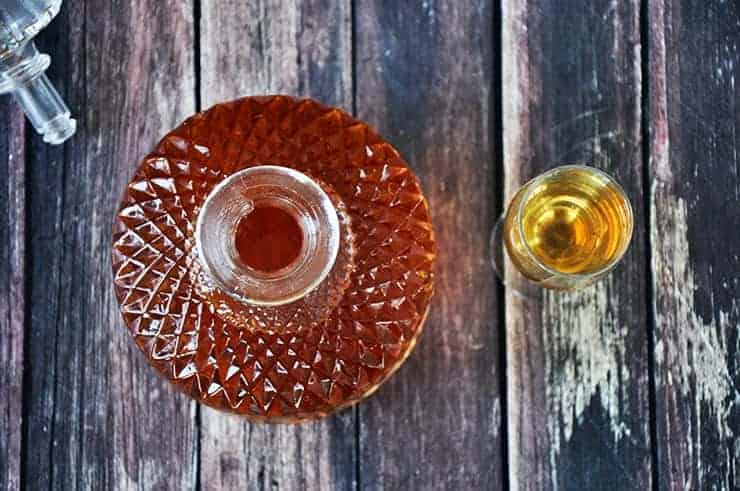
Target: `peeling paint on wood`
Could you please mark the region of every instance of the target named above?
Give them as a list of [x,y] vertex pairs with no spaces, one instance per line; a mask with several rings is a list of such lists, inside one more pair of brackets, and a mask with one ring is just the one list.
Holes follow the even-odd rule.
[[22,386],[24,326],[25,314],[24,308],[25,270],[25,118],[20,108],[10,97],[0,100],[0,114],[4,115],[0,121],[0,156],[7,155],[7,159],[0,160],[0,174],[4,189],[0,194],[0,428],[0,490],[20,489],[21,459]]
[[[280,93],[309,96],[327,104],[338,106],[348,111],[352,110],[351,45],[351,7],[349,1],[312,0],[307,2],[286,2],[274,0],[260,0],[247,5],[242,2],[203,1],[201,8],[201,96],[204,107],[241,96]],[[351,489],[356,486],[355,421],[354,408],[322,420],[290,426],[253,423],[203,407],[201,411],[201,481],[204,489],[237,489],[334,490]]]
[[611,304],[618,305],[621,300],[618,284],[614,277],[610,276],[586,290],[569,294],[567,300],[563,294],[548,292],[543,303],[542,319],[547,319],[547,328],[543,329],[543,341],[548,351],[545,360],[545,372],[550,375],[550,381],[546,386],[546,396],[551,413],[561,415],[548,421],[551,438],[550,461],[555,464],[560,449],[564,442],[570,441],[576,428],[583,423],[589,404],[597,403],[604,409],[614,446],[623,438],[631,439],[633,445],[639,445],[626,422],[619,402],[628,396],[623,392],[630,389],[622,381],[634,379],[629,364],[624,364],[631,356],[624,341],[628,337],[630,326],[622,322],[610,308]]
[[525,298],[509,290],[506,294],[509,467],[511,489],[649,489],[651,478],[647,353],[644,226],[640,212],[642,204],[642,157],[641,146],[639,2],[604,1],[561,4],[526,0],[503,3],[503,130],[506,195],[509,199],[522,183],[549,168],[566,163],[591,163],[611,173],[625,188],[636,210],[635,234],[629,251],[618,268],[606,279],[583,291],[572,293],[539,292],[533,288]]
[[680,0],[663,0],[649,4],[650,38],[651,155],[650,164],[651,189],[650,202],[655,329],[656,404],[660,489],[736,489],[740,482],[740,259],[739,234],[740,160],[738,156],[740,119],[736,81],[740,64],[740,4],[713,0],[700,5]]
[[655,225],[651,231],[654,248],[653,267],[656,292],[655,306],[656,318],[655,351],[658,391],[657,414],[661,471],[666,474],[665,489],[681,489],[712,484],[715,489],[733,489],[731,483],[737,482],[740,430],[736,423],[740,398],[737,382],[737,365],[740,355],[737,330],[740,322],[740,302],[735,296],[717,309],[716,316],[707,322],[698,315],[693,296],[701,291],[692,268],[692,258],[689,251],[687,207],[685,201],[669,191],[662,184],[653,187],[651,216]]
[[[110,2],[83,0],[64,2],[61,14],[38,38],[39,48],[54,58],[49,73],[80,122],[78,134],[63,147],[49,147],[31,132],[11,98],[0,100],[0,171],[6,178],[0,202],[0,489],[37,489],[193,489],[253,489],[502,488],[507,472],[511,489],[736,489],[739,484],[740,434],[740,162],[738,158],[740,5],[727,0],[585,1],[557,2],[538,0],[440,2],[216,0]],[[398,374],[361,406],[325,420],[294,426],[262,426],[200,407],[154,376],[124,330],[110,289],[110,225],[119,194],[140,158],[169,129],[196,109],[196,94],[206,105],[244,95],[272,92],[306,95],[357,112],[393,141],[419,174],[431,203],[440,246],[437,293],[421,344]],[[501,335],[495,284],[488,265],[487,240],[499,185],[509,197],[522,182],[547,168],[563,162],[591,162],[613,174],[625,186],[636,211],[635,238],[626,259],[608,279],[578,294],[506,295],[506,389],[500,385]],[[649,197],[642,196],[641,77],[648,77]],[[649,439],[647,328],[653,323],[656,440]],[[500,38],[503,128],[497,128],[496,49]],[[505,183],[495,181],[497,132],[503,134]],[[640,4],[645,5],[648,51],[644,51],[639,26]],[[493,33],[500,7],[502,31]],[[437,397],[441,385],[453,396]],[[650,461],[651,442],[659,460]]]
[[[656,324],[661,327],[683,325],[678,338],[666,339],[662,333],[657,336],[656,351],[656,363],[662,367],[670,367],[664,382],[683,397],[691,396],[708,405],[709,413],[714,419],[710,422],[723,433],[723,439],[733,440],[736,432],[728,426],[732,407],[727,401],[734,401],[740,394],[733,384],[733,379],[727,364],[726,355],[732,353],[733,346],[727,345],[730,328],[738,327],[732,321],[738,317],[740,300],[732,298],[726,307],[720,307],[715,318],[706,323],[697,313],[694,303],[694,296],[699,288],[691,265],[688,236],[688,214],[685,201],[679,197],[671,207],[673,217],[669,218],[654,205],[651,209],[651,216],[655,219],[656,227],[651,230],[651,237],[656,250],[653,268],[656,274],[656,284],[662,289],[669,287],[668,291],[657,294]],[[663,191],[656,191],[657,183],[653,189],[653,195],[663,204],[673,197]],[[671,309],[666,309],[666,302],[670,297]],[[698,447],[689,451],[701,452],[700,441]]]

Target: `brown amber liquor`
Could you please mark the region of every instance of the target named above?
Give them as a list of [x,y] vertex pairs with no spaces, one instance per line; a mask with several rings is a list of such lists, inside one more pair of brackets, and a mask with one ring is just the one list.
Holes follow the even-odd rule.
[[190,118],[167,135],[144,160],[127,186],[115,223],[113,252],[114,286],[124,320],[135,341],[152,365],[179,389],[210,406],[266,421],[291,421],[319,417],[356,402],[373,392],[409,355],[421,331],[433,290],[433,263],[437,252],[428,207],[417,179],[394,148],[363,123],[341,111],[310,100],[281,96],[245,98],[215,106]]
[[254,209],[238,221],[235,239],[235,247],[239,257],[246,265],[259,271],[269,272],[279,270],[287,266],[297,259],[300,253],[303,241],[301,228],[296,219],[288,212],[277,206],[261,206]]
[[508,208],[503,223],[503,240],[512,263],[522,275],[544,287],[558,289],[577,289],[592,283],[607,274],[617,263],[627,250],[632,235],[633,217],[631,206],[623,188],[607,174],[593,167],[578,165],[563,165],[550,170],[526,183],[515,195]]

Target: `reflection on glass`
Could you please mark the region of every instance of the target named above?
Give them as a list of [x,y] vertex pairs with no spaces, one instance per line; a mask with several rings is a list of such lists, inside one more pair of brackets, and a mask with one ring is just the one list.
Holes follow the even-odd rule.
[[555,289],[577,289],[592,283],[613,269],[628,248],[633,228],[633,215],[629,201],[623,189],[610,176],[595,168],[579,165],[567,165],[552,169],[528,182],[518,190],[496,228],[493,239],[494,265],[501,275],[504,270],[503,260],[509,259],[516,271],[539,286]]

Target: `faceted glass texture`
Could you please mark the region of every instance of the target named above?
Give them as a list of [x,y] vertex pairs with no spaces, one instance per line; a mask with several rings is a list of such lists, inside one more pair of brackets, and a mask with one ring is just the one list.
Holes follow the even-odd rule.
[[[136,343],[154,367],[182,391],[208,405],[259,420],[290,421],[319,417],[367,397],[398,367],[414,347],[428,309],[433,290],[433,266],[436,248],[429,210],[418,181],[396,150],[366,125],[342,111],[310,100],[281,96],[249,97],[218,105],[193,116],[163,138],[152,153],[146,157],[124,192],[114,229],[113,262],[115,291],[125,323]],[[289,166],[315,179],[332,197],[342,224],[342,247],[333,272],[317,290],[308,295],[319,308],[313,309],[301,302],[273,308],[243,305],[211,285],[203,271],[194,244],[194,229],[201,206],[215,185],[236,171],[262,164]]]

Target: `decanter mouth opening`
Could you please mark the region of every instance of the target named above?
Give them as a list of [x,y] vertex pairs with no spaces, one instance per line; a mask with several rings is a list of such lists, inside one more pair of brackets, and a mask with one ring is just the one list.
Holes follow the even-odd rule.
[[247,304],[261,306],[275,306],[291,303],[304,297],[319,286],[334,266],[340,245],[340,228],[337,213],[333,203],[321,186],[307,175],[287,167],[272,165],[260,165],[237,172],[219,183],[209,194],[197,218],[195,234],[196,255],[208,280],[236,300]]

